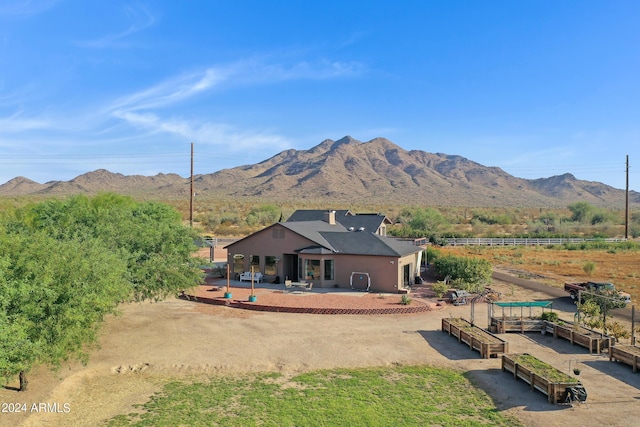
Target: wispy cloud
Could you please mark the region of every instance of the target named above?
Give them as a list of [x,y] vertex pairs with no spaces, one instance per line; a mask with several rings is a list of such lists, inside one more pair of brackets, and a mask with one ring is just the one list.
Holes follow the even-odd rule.
[[367,71],[366,66],[360,62],[354,61],[347,62],[343,61],[335,61],[324,59],[313,61],[299,61],[292,64],[269,63],[262,59],[258,58],[239,62],[232,67],[233,74],[239,83],[250,84],[256,84],[275,83],[293,80],[318,80],[351,77],[363,74]]
[[[155,158],[190,141],[200,145],[204,151],[221,153],[211,161],[239,162],[248,163],[259,160],[296,145],[275,129],[249,126],[195,113],[185,117],[177,110],[183,105],[191,105],[197,102],[215,102],[215,96],[221,91],[228,91],[243,87],[275,85],[298,80],[319,80],[348,78],[366,72],[363,64],[323,60],[311,61],[270,61],[262,57],[211,66],[194,72],[177,75],[155,84],[110,100],[98,101],[98,105],[77,105],[72,108],[58,108],[38,114],[31,112],[27,115],[15,101],[24,97],[8,97],[3,102],[14,111],[0,117],[0,146],[7,144],[17,150],[11,155],[20,160],[14,165],[4,164],[6,179],[19,175],[37,176],[38,163],[54,164],[67,162],[74,172],[89,167],[107,167],[130,173],[140,169],[140,162],[149,164],[148,170],[174,170],[175,166],[165,166],[172,158]],[[107,149],[112,153],[129,153],[133,147],[154,146],[142,160],[138,159],[127,168],[104,155],[91,153]],[[32,153],[21,156],[19,147],[38,147],[39,157]],[[83,157],[76,159],[77,153],[85,153]]]
[[21,115],[17,113],[11,116],[0,118],[0,127],[2,134],[16,134],[36,130],[46,129],[52,127],[53,123],[51,120],[44,118],[24,118],[20,116]]
[[206,121],[188,120],[177,118],[164,119],[153,113],[119,112],[119,117],[135,127],[153,133],[167,133],[175,135],[184,140],[212,146],[223,146],[228,150],[234,152],[240,152],[257,147],[267,146],[273,149],[284,149],[290,147],[290,143],[287,139],[268,131],[240,130],[233,126],[228,124]]
[[350,63],[335,61],[321,61],[315,64],[305,61],[298,62],[291,65],[286,65],[274,63],[266,63],[259,60],[246,60],[226,65],[209,67],[203,71],[187,74],[173,78],[141,91],[117,99],[110,107],[115,112],[121,117],[128,111],[136,111],[170,106],[216,88],[225,87],[275,84],[283,81],[340,78],[362,74],[366,68],[361,64],[356,62]]
[[119,98],[108,108],[119,116],[124,112],[166,107],[195,96],[213,87],[225,79],[226,70],[209,69],[202,73],[196,73],[182,76],[168,80],[150,88]]
[[284,147],[289,143],[285,139],[266,131],[246,131],[238,130],[233,126],[208,120],[186,120],[179,118],[162,116],[162,111],[198,96],[204,96],[215,90],[221,90],[239,86],[278,84],[285,81],[338,78],[362,73],[365,67],[358,63],[351,63],[324,61],[313,63],[304,61],[288,64],[269,63],[259,59],[252,59],[219,66],[212,66],[202,71],[175,77],[143,90],[119,98],[106,108],[108,114],[133,126],[151,133],[168,133],[214,145],[218,141],[225,144],[231,143],[230,147],[240,150],[260,144],[269,144],[273,147]]
[[132,23],[124,30],[108,34],[96,39],[75,42],[75,44],[82,47],[98,49],[113,48],[126,48],[132,46],[132,43],[125,40],[130,36],[153,26],[156,21],[155,17],[145,8],[137,4],[134,6],[128,5],[125,9],[125,13],[127,17]]
[[0,16],[25,16],[34,15],[45,12],[63,1],[64,0],[3,0],[0,4]]

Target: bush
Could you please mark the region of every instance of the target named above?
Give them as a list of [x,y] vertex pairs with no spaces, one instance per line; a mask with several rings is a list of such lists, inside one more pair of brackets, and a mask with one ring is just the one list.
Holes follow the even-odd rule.
[[425,261],[430,264],[431,264],[440,256],[440,252],[439,250],[432,247],[427,247],[426,251],[425,252]]
[[559,318],[557,313],[549,311],[550,312],[543,312],[540,319],[545,320],[553,323],[557,323]]
[[592,261],[588,261],[583,264],[583,271],[590,277],[592,276],[596,269],[596,263]]
[[403,305],[410,305],[413,299],[406,294],[403,294],[401,297],[400,304]]
[[436,284],[432,285],[432,289],[437,297],[440,298],[447,292],[449,288],[447,284],[443,281],[438,281]]
[[492,273],[492,267],[490,262],[486,260],[477,258],[460,257],[448,255],[437,258],[434,262],[434,266],[439,276],[444,277],[449,276],[452,281],[461,284],[460,288],[472,292],[476,292],[483,288],[490,281]]

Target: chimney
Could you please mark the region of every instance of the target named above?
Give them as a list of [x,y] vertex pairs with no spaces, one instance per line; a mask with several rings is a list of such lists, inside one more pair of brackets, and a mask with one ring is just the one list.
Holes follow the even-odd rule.
[[326,222],[327,222],[331,225],[336,225],[335,216],[336,211],[335,210],[331,210],[326,212],[326,218],[327,218]]

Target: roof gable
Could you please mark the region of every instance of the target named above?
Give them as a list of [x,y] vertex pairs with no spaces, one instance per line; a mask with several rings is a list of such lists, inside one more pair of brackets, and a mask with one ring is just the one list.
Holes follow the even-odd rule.
[[423,249],[411,243],[378,235],[374,233],[364,231],[360,232],[356,231],[352,232],[335,232],[331,231],[319,233],[336,249],[336,253],[356,255],[363,255],[386,256],[399,257],[418,252]]
[[[376,213],[355,214],[348,210],[334,210],[336,223],[340,224],[347,229],[355,230],[359,230],[363,229],[371,232],[375,232],[384,224],[391,224],[391,221],[384,215]],[[326,221],[327,214],[328,210],[297,210],[288,218],[286,222]]]
[[344,227],[339,224],[331,225],[323,221],[295,221],[293,222],[288,222],[280,223],[282,226],[304,237],[319,245],[336,253],[336,249],[326,239],[321,233],[326,232],[333,231],[345,233],[348,231]]
[[[314,253],[318,254],[331,253],[350,255],[363,255],[401,257],[418,252],[423,249],[409,242],[379,235],[374,233],[384,220],[388,221],[384,215],[372,214],[355,215],[345,210],[336,212],[336,224],[332,225],[322,219],[308,220],[303,219],[326,215],[326,211],[321,210],[307,211],[296,211],[288,221],[273,224],[240,240],[243,241],[277,226],[283,227],[309,240],[310,245],[295,249],[301,253]],[[348,222],[353,219],[359,217],[360,222]],[[367,227],[367,220],[376,225]],[[357,228],[352,224],[360,224]],[[337,220],[342,218],[343,222]],[[227,248],[235,245],[231,244]],[[343,224],[344,221],[348,227]]]

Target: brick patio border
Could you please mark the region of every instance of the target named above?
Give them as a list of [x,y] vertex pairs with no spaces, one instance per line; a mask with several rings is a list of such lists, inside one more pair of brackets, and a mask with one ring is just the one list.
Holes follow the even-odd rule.
[[393,314],[411,314],[427,312],[434,309],[428,305],[412,306],[406,306],[387,308],[370,309],[358,308],[329,308],[307,307],[295,307],[277,306],[258,304],[245,301],[232,300],[223,298],[217,298],[197,297],[193,295],[183,294],[178,298],[188,301],[212,305],[219,305],[248,310],[267,312],[310,314],[349,315],[370,315]]

